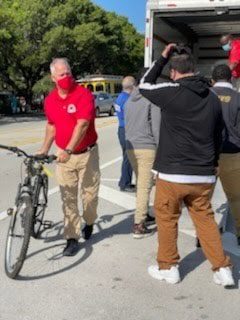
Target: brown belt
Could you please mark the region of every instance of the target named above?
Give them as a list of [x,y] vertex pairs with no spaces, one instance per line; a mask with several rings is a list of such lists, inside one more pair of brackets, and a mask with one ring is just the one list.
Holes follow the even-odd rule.
[[82,154],[88,152],[89,151],[97,145],[96,143],[94,144],[93,144],[87,147],[86,149],[78,151],[71,153],[74,155]]

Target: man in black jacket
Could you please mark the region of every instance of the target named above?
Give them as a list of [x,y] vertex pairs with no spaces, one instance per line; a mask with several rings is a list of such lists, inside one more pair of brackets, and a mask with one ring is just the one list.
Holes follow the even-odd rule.
[[231,81],[231,69],[226,65],[217,65],[213,71],[212,78],[215,83],[213,89],[218,96],[222,103],[222,109],[224,122],[223,139],[223,143],[219,163],[219,175],[229,204],[230,210],[235,220],[236,226],[236,233],[239,246],[240,244],[240,93],[234,90]]
[[[207,81],[203,78],[194,75],[194,61],[191,55],[186,54],[171,55],[177,45],[171,44],[164,49],[160,58],[145,75],[141,81],[140,92],[153,103],[161,108],[162,114],[159,144],[155,161],[153,168],[157,176],[155,204],[155,211],[158,228],[159,245],[157,261],[159,265],[149,267],[148,271],[151,276],[159,280],[165,280],[170,283],[176,283],[180,281],[178,267],[179,257],[177,247],[178,222],[181,212],[181,204],[184,202],[195,225],[204,253],[211,263],[214,274],[213,278],[215,283],[225,286],[229,286],[235,284],[232,275],[230,259],[224,254],[220,235],[211,206],[210,199],[216,179],[216,171],[221,144],[222,122],[221,104],[216,95],[210,91]],[[173,81],[159,84],[155,83],[169,59],[170,76]]]

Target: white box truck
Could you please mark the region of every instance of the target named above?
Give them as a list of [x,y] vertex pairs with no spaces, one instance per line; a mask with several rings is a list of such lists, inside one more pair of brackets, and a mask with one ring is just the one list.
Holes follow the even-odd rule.
[[203,75],[210,77],[213,66],[217,63],[222,62],[226,62],[227,55],[222,49],[219,43],[220,36],[224,34],[230,33],[235,37],[240,37],[240,1],[230,0],[147,0],[146,25],[145,60],[145,67],[149,67],[154,60],[158,59],[165,45],[172,42],[184,43],[188,43],[191,47],[197,63],[197,70]]

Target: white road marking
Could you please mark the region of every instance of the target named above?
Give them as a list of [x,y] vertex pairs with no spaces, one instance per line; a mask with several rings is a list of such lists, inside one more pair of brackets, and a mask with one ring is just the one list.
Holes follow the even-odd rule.
[[136,206],[136,199],[135,197],[128,194],[103,185],[100,186],[99,196],[100,198],[110,202],[114,204],[124,208],[128,210],[134,210]]
[[119,158],[116,158],[106,163],[101,166],[100,167],[101,171],[102,170],[106,168],[122,160],[122,157],[117,157]]

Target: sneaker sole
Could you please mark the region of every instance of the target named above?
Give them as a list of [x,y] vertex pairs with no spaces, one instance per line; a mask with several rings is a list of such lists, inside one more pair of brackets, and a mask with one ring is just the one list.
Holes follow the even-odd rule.
[[156,222],[154,221],[150,222],[145,222],[146,227],[147,226],[151,226],[156,224]]
[[157,276],[155,276],[149,272],[149,275],[153,278],[160,281],[165,281],[170,284],[176,284],[182,281],[181,280],[181,279],[176,280],[168,279],[170,278],[165,278]]
[[213,280],[215,284],[220,285],[226,288],[228,287],[232,287],[236,285],[235,284],[234,282],[228,283],[224,283],[220,281],[217,277],[214,277]]
[[149,237],[154,234],[153,233],[152,231],[151,233],[145,234],[133,234],[133,238],[136,239],[141,239]]

